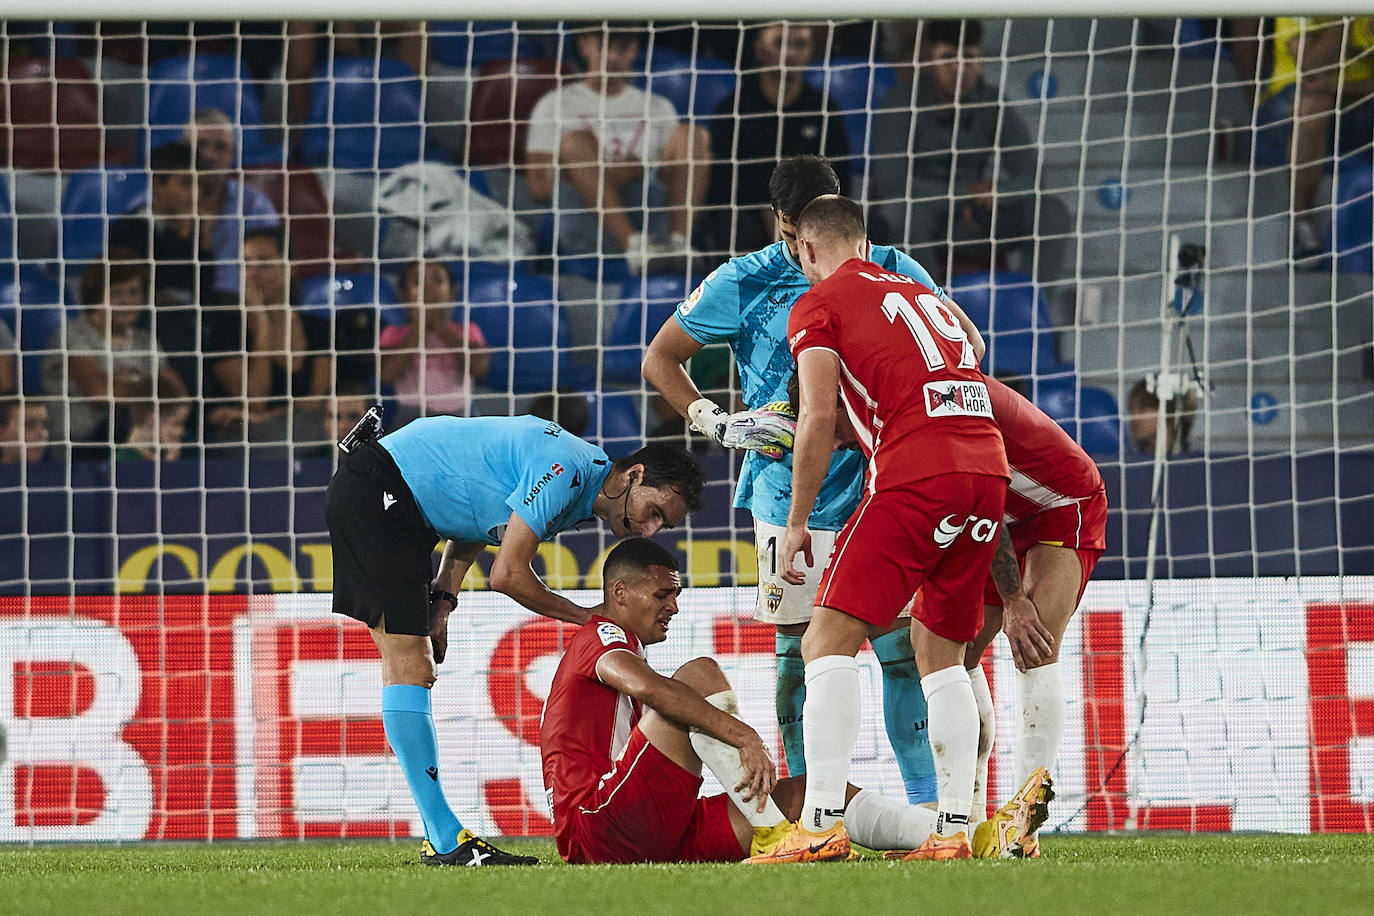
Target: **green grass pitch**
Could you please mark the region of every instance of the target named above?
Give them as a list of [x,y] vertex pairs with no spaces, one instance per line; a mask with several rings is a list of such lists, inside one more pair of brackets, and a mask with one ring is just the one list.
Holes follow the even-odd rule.
[[418,841],[342,843],[0,847],[0,914],[264,913],[315,916],[329,914],[556,913],[592,916],[727,913],[883,914],[910,913],[1173,913],[1374,912],[1374,836],[1203,836],[1144,835],[1108,837],[1044,837],[1041,861],[894,863],[867,856],[859,862],[763,867],[720,865],[563,866],[548,840],[503,841],[508,849],[542,857],[543,867],[511,869],[427,869],[418,864]]

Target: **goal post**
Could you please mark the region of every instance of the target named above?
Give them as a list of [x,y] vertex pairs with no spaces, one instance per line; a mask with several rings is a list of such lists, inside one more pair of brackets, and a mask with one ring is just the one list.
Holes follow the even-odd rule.
[[[986,0],[921,13],[972,17],[938,61],[908,3],[793,3],[779,49],[805,29],[812,56],[782,80],[803,82],[796,133],[742,154],[769,118],[739,113],[773,62],[759,42],[777,7],[709,1],[671,22],[639,2],[466,4],[459,22],[451,2],[236,4],[187,24],[169,3],[63,1],[54,8],[18,3],[0,34],[6,77],[0,215],[0,842],[415,836],[421,824],[381,731],[377,656],[365,631],[329,612],[333,568],[322,508],[341,433],[378,398],[392,426],[424,413],[518,414],[538,410],[619,457],[658,436],[689,444],[708,470],[707,508],[659,539],[683,561],[683,624],[650,660],[665,672],[697,655],[716,655],[736,685],[744,715],[776,749],[773,629],[752,619],[759,559],[749,514],[731,505],[741,460],[691,435],[639,374],[645,346],[713,267],[775,237],[767,213],[766,172],[791,143],[832,150],[846,191],[865,205],[874,241],[907,249],[976,320],[989,342],[988,371],[1014,383],[1075,436],[1100,465],[1111,505],[1107,547],[1061,650],[1069,705],[1052,830],[1374,831],[1374,405],[1374,129],[1374,46],[1363,10],[1303,2],[1275,8],[1226,0],[1204,20],[1178,3],[1113,18],[1080,2],[1025,9]],[[489,552],[466,579],[433,698],[447,792],[463,822],[483,834],[547,834],[537,739],[540,709],[568,631],[488,589]],[[658,147],[632,153],[651,179],[625,184],[619,200],[634,225],[666,247],[684,210],[688,242],[638,277],[602,207],[569,182],[531,176],[541,158],[565,156],[549,92],[582,79],[577,32],[601,18],[641,28],[625,85],[647,91],[635,116]],[[594,605],[611,534],[591,525],[541,544],[535,566],[552,587]],[[855,781],[903,796],[880,712],[880,667],[867,650]],[[1001,721],[990,795],[1012,792],[1017,689],[1009,654],[999,640],[987,666]],[[1283,77],[1287,29],[1337,29],[1341,51],[1317,84]],[[692,359],[693,380],[722,405],[743,397],[727,342]],[[195,171],[193,220],[214,244],[188,246],[164,175]],[[1343,113],[1293,147],[1294,112],[1333,90]],[[130,332],[108,333],[115,297],[151,285]],[[703,201],[674,205],[674,168],[709,186]],[[446,318],[424,334],[420,296],[442,295]],[[271,364],[275,388],[248,394],[254,366]]]

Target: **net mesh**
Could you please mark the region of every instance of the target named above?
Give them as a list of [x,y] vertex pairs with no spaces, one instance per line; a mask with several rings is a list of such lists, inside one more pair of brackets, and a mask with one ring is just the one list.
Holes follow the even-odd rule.
[[[372,643],[327,614],[333,573],[322,509],[338,437],[378,398],[391,428],[421,414],[542,414],[620,456],[657,437],[691,443],[709,471],[708,507],[671,536],[692,587],[690,631],[656,665],[717,653],[738,682],[745,713],[773,743],[771,630],[751,623],[757,560],[750,517],[729,507],[739,459],[696,440],[639,374],[645,346],[710,269],[775,239],[766,180],[779,157],[808,151],[832,158],[844,192],[866,203],[873,239],[911,252],[974,318],[989,341],[988,371],[1019,386],[1094,454],[1112,501],[1107,549],[1071,634],[1070,736],[1061,755],[1061,824],[1069,828],[1370,829],[1369,681],[1374,557],[1374,366],[1370,365],[1374,59],[1368,17],[1315,20],[1014,19],[973,22],[642,23],[605,32],[559,22],[4,23],[5,109],[0,214],[0,620],[0,837],[12,839],[410,835],[419,824],[381,735]],[[529,740],[564,634],[485,589],[490,553],[472,571],[435,703],[450,795],[465,823],[505,834],[547,830],[536,747]],[[541,545],[537,568],[555,588],[597,589],[609,534],[586,529]],[[877,666],[869,656],[857,778],[902,794],[879,715]],[[729,345],[720,342],[691,359],[692,380],[723,406],[742,399]],[[1008,724],[1015,721],[1014,681],[1000,645],[991,677]],[[1013,726],[993,761],[997,789],[1009,791]],[[1155,416],[1165,409],[1168,453],[1155,486]]]

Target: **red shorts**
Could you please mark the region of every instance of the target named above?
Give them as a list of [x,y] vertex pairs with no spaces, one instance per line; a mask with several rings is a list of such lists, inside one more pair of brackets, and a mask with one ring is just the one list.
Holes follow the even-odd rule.
[[[1009,527],[1014,549],[1023,573],[1026,555],[1031,548],[1040,544],[1071,549],[1077,553],[1082,569],[1078,595],[1080,601],[1097,562],[1104,550],[1107,507],[1105,491],[1101,491],[1083,502],[1040,512]],[[984,605],[991,607],[1003,607],[1002,599],[990,576],[985,584]]]
[[955,641],[971,641],[981,629],[983,614],[977,588],[988,576],[1005,501],[1006,479],[987,475],[956,473],[936,476],[866,495],[840,535],[818,589],[816,604],[835,609],[876,626],[888,627],[924,582],[925,600],[914,616],[936,635]]
[[702,778],[683,769],[648,742],[637,726],[615,767],[582,803],[572,808],[569,822],[561,831],[559,846],[564,859],[570,863],[693,862],[742,860],[745,855],[730,819],[729,808],[733,804],[725,794],[698,798]]

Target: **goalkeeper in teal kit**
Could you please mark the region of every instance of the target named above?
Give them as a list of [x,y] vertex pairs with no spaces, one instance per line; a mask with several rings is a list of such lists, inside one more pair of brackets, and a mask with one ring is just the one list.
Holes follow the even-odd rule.
[[[543,419],[528,416],[480,418],[433,417],[419,419],[377,440],[353,431],[339,447],[347,452],[326,493],[326,515],[334,561],[333,610],[367,623],[382,660],[383,726],[421,815],[426,833],[420,860],[427,865],[535,865],[537,858],[507,854],[464,829],[446,800],[441,784],[429,694],[447,646],[447,620],[466,572],[486,546],[498,546],[489,577],[490,587],[543,616],[582,625],[595,610],[580,606],[546,588],[530,566],[540,542],[579,524],[601,520],[616,537],[650,536],[700,508],[705,474],[682,448],[656,443],[614,463],[603,451]],[[432,575],[432,554],[440,537],[447,539],[436,577]]]
[[[795,369],[785,338],[791,305],[810,288],[796,258],[795,219],[813,198],[839,192],[838,179],[828,161],[816,156],[798,156],[782,160],[771,175],[769,193],[782,241],[727,262],[711,274],[677,309],[648,345],[642,375],[700,432],[731,448],[747,449],[733,504],[752,513],[760,566],[755,618],[776,626],[777,669],[776,710],[790,774],[805,773],[801,716],[805,693],[800,641],[810,618],[819,579],[837,535],[863,496],[865,465],[860,452],[835,451],[809,523],[816,567],[800,567],[806,583],[796,586],[783,581],[778,555],[791,499],[791,441],[775,407],[788,399],[787,385]],[[936,780],[925,732],[926,708],[906,626],[871,639],[882,666],[884,718],[910,802],[917,803],[936,799]],[[703,345],[728,340],[739,371],[746,410],[730,415],[700,393],[683,366]],[[969,333],[980,359],[983,339],[922,266],[895,248],[872,245],[869,257],[886,270],[912,277],[944,298]]]

